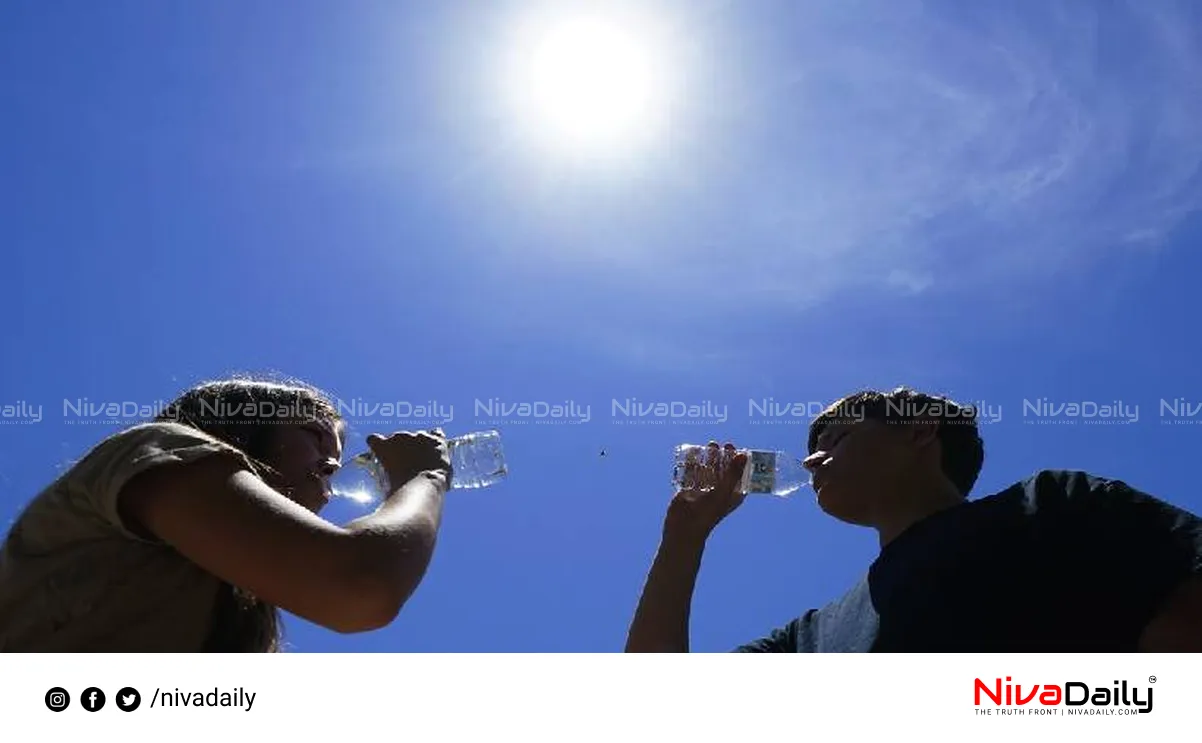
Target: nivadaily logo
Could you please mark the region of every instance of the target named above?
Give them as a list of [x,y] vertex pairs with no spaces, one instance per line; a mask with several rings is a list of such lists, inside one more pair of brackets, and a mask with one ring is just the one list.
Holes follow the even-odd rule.
[[[1004,683],[1000,677],[988,682],[976,677],[974,687],[974,701],[979,713],[990,713],[990,703],[1003,714],[1024,714],[1117,715],[1150,713],[1153,708],[1153,688],[1149,686],[1141,688],[1115,679],[1113,688],[1095,686],[1079,681],[1070,681],[1058,684],[1034,684],[1027,686],[1012,683],[1012,677],[1007,676]],[[1148,682],[1155,683],[1155,677],[1150,677]]]

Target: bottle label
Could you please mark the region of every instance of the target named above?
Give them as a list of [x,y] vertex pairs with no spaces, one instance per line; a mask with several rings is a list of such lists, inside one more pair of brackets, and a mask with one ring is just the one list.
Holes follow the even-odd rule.
[[747,489],[747,493],[771,493],[775,490],[776,458],[776,453],[772,451],[751,451],[747,466],[750,472],[749,484]]

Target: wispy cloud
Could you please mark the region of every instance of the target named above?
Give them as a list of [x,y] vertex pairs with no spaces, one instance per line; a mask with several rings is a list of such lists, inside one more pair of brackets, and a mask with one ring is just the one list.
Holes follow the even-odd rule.
[[928,273],[918,274],[908,271],[900,269],[895,269],[889,273],[887,281],[891,285],[903,289],[909,293],[914,294],[919,294],[931,286],[933,282],[932,276]]
[[819,276],[828,290],[864,281],[870,273],[881,283],[919,291],[948,282],[1011,281],[1084,267],[1103,252],[1130,244],[1156,245],[1202,201],[1202,47],[1198,12],[1182,4],[1129,3],[1099,15],[1100,5],[1081,3],[1024,4],[1029,14],[972,4],[859,3],[854,14],[820,13],[798,25],[806,29],[778,63],[790,67],[791,84],[756,95],[743,110],[747,134],[763,144],[750,171],[790,173],[794,179],[772,178],[740,200],[757,251],[775,254],[776,276],[766,287],[788,291],[780,276],[809,275],[808,293]]

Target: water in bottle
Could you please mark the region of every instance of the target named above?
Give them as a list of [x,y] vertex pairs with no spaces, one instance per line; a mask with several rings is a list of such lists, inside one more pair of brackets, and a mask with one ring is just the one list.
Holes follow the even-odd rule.
[[503,479],[509,473],[505,461],[499,432],[494,430],[471,433],[449,440],[448,444],[453,473],[451,489],[472,489],[488,487]]
[[[492,430],[472,433],[446,440],[452,467],[451,489],[471,489],[487,487],[505,478],[508,473],[499,431]],[[334,496],[341,497],[363,504],[380,502],[388,489],[387,475],[371,450],[352,456],[331,479],[331,486]]]
[[[809,473],[802,464],[802,460],[783,451],[741,449],[737,452],[747,455],[747,461],[740,486],[740,492],[747,494],[769,494],[784,498],[803,487],[810,485]],[[720,448],[691,444],[683,444],[675,447],[672,483],[675,489],[690,489],[711,490],[723,476],[735,452]]]

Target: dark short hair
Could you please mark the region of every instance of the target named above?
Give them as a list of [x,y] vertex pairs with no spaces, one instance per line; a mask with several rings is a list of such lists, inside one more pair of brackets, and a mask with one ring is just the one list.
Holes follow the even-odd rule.
[[844,423],[849,424],[867,420],[876,420],[889,424],[908,424],[922,422],[938,423],[937,432],[942,452],[941,466],[944,473],[963,496],[967,497],[980,474],[984,459],[984,446],[980,436],[974,407],[961,405],[945,397],[920,392],[904,387],[899,387],[891,391],[863,390],[849,395],[834,403],[813,420],[809,428],[808,451],[812,454],[816,449],[819,436],[830,425]]

